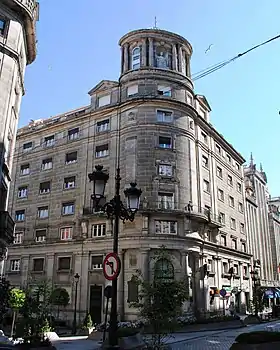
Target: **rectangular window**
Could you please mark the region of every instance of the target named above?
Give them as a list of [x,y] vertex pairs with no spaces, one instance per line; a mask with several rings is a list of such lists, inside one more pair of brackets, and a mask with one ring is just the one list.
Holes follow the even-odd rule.
[[130,97],[138,94],[138,85],[131,85],[133,86],[129,86],[127,89],[127,96]]
[[239,172],[240,168],[240,166],[236,161],[235,166],[237,171],[238,170]]
[[44,258],[34,258],[33,261],[33,271],[36,272],[40,272],[44,271]]
[[193,105],[193,101],[192,96],[187,93],[186,94],[186,100],[187,104],[192,105]]
[[4,35],[5,28],[6,24],[6,21],[4,19],[0,18],[0,35]]
[[39,193],[40,194],[45,194],[50,193],[51,189],[51,182],[49,181],[41,183],[40,182]]
[[12,243],[17,244],[21,244],[23,240],[23,232],[16,232],[14,236],[14,242]]
[[96,127],[97,133],[104,132],[109,130],[109,119],[105,119],[107,120],[104,120],[97,122]]
[[234,264],[233,269],[233,271],[235,275],[239,275],[239,266],[236,264]]
[[231,163],[231,159],[230,155],[227,154],[226,157],[228,162]]
[[207,157],[203,155],[202,158],[202,165],[206,168],[210,167],[209,166],[208,158]]
[[217,166],[217,176],[221,178],[222,178],[223,175],[222,168],[221,168]]
[[167,137],[159,136],[159,146],[160,148],[171,149],[172,147],[172,141],[171,137]]
[[241,248],[242,252],[245,252],[246,254],[246,243],[244,242],[241,243]]
[[28,164],[24,164],[20,166],[20,175],[29,175],[30,173],[30,165],[27,163]]
[[77,162],[77,151],[72,152],[68,153],[66,155],[65,163],[66,165],[73,164]]
[[75,210],[75,206],[74,202],[67,202],[69,203],[64,203],[62,206],[62,215],[73,215]]
[[173,121],[173,113],[169,111],[157,110],[157,121],[160,122],[164,122],[169,123]]
[[97,237],[101,237],[106,235],[106,224],[104,223],[100,224],[96,224],[92,225],[92,238]]
[[243,203],[239,202],[238,207],[239,212],[243,213]]
[[175,221],[157,220],[155,222],[155,230],[156,234],[167,234],[176,235],[177,233],[177,222]]
[[70,270],[71,266],[71,257],[59,257],[58,260],[58,270],[66,270],[66,271]]
[[204,191],[209,193],[210,191],[210,185],[209,181],[205,180],[203,180],[203,189]]
[[217,144],[215,145],[216,153],[221,154],[221,147]]
[[201,132],[201,138],[203,142],[207,144],[208,140],[207,135],[203,132]]
[[21,186],[23,187],[19,187],[18,190],[18,198],[27,198],[28,192],[28,187],[26,186]]
[[224,201],[224,191],[220,189],[218,189],[218,199],[222,201]]
[[233,186],[233,179],[231,175],[228,175],[228,185]]
[[25,210],[17,210],[15,213],[15,221],[24,221],[25,219]]
[[42,170],[47,170],[52,169],[53,165],[53,163],[52,158],[45,158],[47,159],[43,159],[42,162]]
[[45,242],[46,240],[47,230],[45,229],[38,229],[40,230],[36,230],[35,233],[35,241],[38,243]]
[[238,250],[237,249],[237,240],[236,239],[232,239],[232,249]]
[[241,183],[237,182],[237,191],[241,193],[242,189],[242,187]]
[[94,270],[99,269],[97,270],[102,269],[103,261],[103,256],[101,255],[97,256],[92,256],[91,259],[91,269]]
[[54,135],[50,135],[52,136],[45,137],[44,140],[44,145],[45,147],[49,147],[54,146],[55,142],[55,138]]
[[71,177],[64,178],[64,189],[68,189],[75,188],[75,176],[71,176]]
[[233,208],[234,208],[235,204],[234,202],[234,198],[231,196],[229,196],[229,206]]
[[111,100],[111,95],[109,94],[110,95],[106,95],[98,98],[98,107],[102,107],[106,105],[110,104]]
[[68,131],[68,140],[71,141],[78,139],[80,134],[79,132],[79,128],[77,127],[78,128],[74,128]]
[[71,227],[64,227],[60,229],[60,239],[63,240],[71,240],[73,237],[73,228]]
[[105,157],[109,155],[109,145],[107,144],[103,144],[105,145],[96,146],[95,153],[96,158],[98,158]]
[[222,212],[220,212],[219,215],[219,221],[221,224],[225,224],[225,214]]
[[245,227],[244,223],[240,223],[240,232],[243,233],[244,233],[244,229]]
[[158,172],[160,176],[166,176],[171,177],[173,174],[173,170],[172,165],[160,164],[159,163]]
[[236,230],[236,220],[233,218],[232,217],[230,221],[231,225],[231,229]]
[[158,90],[157,91],[158,95],[162,96],[171,97],[171,87],[169,86],[158,86]]
[[247,266],[243,266],[243,275],[244,277],[248,277],[248,267]]
[[158,196],[158,208],[161,209],[174,209],[174,197],[172,193],[159,193]]
[[226,236],[225,235],[221,235],[221,245],[223,246],[227,246]]
[[48,206],[42,206],[44,207],[39,207],[38,210],[37,214],[40,219],[48,218],[49,214],[49,211]]
[[26,152],[31,151],[33,147],[33,143],[32,142],[28,142],[24,144],[23,145],[23,151]]
[[19,272],[20,270],[20,259],[13,259],[12,261],[11,259],[10,266],[10,270],[13,272]]

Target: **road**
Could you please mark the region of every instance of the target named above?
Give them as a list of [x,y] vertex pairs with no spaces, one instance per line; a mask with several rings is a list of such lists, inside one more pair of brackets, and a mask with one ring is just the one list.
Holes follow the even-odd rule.
[[[233,344],[237,335],[245,332],[249,332],[257,330],[264,330],[268,327],[276,325],[280,325],[279,321],[255,325],[236,329],[227,330],[195,332],[185,333],[178,333],[174,335],[174,338],[170,338],[168,341],[171,350],[229,350],[231,345]],[[96,341],[88,340],[84,337],[63,337],[56,341],[53,342],[57,350],[91,350],[100,349],[100,343]]]
[[257,330],[265,330],[267,326],[279,324],[280,325],[279,321],[267,324],[254,325],[242,328],[231,330],[218,331],[208,332],[203,332],[201,335],[200,332],[193,333],[189,336],[187,340],[181,341],[176,343],[170,344],[172,350],[203,350],[207,349],[212,350],[229,350],[231,345],[233,344],[237,335],[245,332],[249,332]]

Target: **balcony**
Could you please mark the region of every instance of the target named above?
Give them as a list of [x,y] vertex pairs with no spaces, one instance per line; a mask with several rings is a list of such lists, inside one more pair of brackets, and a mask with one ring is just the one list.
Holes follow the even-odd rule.
[[37,12],[37,1],[35,0],[3,0],[3,2],[7,4],[7,6],[14,8],[19,8],[19,6],[21,10],[23,10],[28,13],[28,14],[32,20],[36,20]]
[[12,244],[14,240],[14,230],[15,224],[12,218],[9,213],[10,212],[4,211],[0,211],[0,239],[7,243],[7,245],[10,244]]

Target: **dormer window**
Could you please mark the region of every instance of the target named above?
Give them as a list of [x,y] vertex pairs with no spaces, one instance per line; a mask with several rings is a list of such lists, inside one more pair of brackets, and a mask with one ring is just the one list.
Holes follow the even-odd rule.
[[111,95],[109,94],[98,98],[98,107],[102,107],[106,105],[110,104],[111,100]]
[[133,70],[141,68],[140,67],[140,62],[141,56],[140,47],[135,47],[132,51],[132,67],[131,67]]

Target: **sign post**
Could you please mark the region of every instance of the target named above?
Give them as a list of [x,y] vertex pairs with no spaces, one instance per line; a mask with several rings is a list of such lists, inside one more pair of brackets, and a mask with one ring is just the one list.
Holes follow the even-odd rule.
[[228,292],[224,289],[221,289],[220,292],[221,297],[222,295],[223,301],[223,314],[225,317],[225,302],[226,298],[225,297],[227,293]]
[[109,285],[107,287],[106,285],[104,292],[104,296],[105,296],[107,300],[106,301],[105,318],[105,326],[103,334],[103,343],[105,342],[106,336],[107,326],[108,310],[109,300],[112,296],[112,287],[113,286]]

